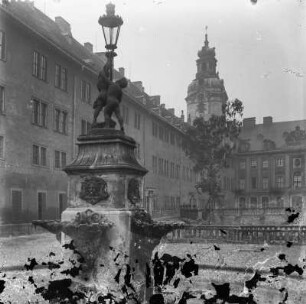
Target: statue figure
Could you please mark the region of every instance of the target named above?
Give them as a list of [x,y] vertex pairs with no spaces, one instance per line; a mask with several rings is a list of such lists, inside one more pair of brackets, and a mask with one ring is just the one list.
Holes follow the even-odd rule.
[[123,119],[121,115],[119,105],[121,101],[122,97],[122,89],[128,86],[128,80],[124,77],[120,79],[113,83],[109,78],[111,66],[111,63],[108,61],[105,65],[100,73],[99,72],[97,87],[99,91],[99,94],[93,105],[94,111],[93,121],[93,125],[97,125],[97,118],[102,109],[104,108],[104,123],[102,124],[104,128],[114,128],[115,122],[110,118],[114,112],[119,123],[121,131],[124,131],[123,123]]
[[128,83],[127,79],[124,77],[115,82],[110,84],[108,88],[107,95],[107,100],[104,109],[105,128],[110,128],[112,120],[111,119],[112,114],[114,113],[119,123],[121,131],[125,132],[124,131],[123,123],[123,119],[120,112],[120,108],[119,105],[121,101],[122,97],[122,89],[127,87]]
[[109,79],[111,65],[109,61],[104,65],[103,70],[99,73],[98,77],[97,88],[99,90],[99,94],[93,105],[94,111],[93,124],[94,126],[97,122],[97,118],[102,109],[106,104],[107,98],[107,94],[108,88],[111,82]]

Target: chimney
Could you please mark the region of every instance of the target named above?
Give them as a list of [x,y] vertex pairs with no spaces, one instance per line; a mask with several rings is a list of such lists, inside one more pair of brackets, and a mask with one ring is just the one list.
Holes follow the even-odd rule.
[[252,118],[247,118],[243,119],[243,127],[246,128],[254,128],[256,123],[256,118],[254,117],[250,117]]
[[168,111],[173,115],[175,115],[175,109],[173,108],[169,108]]
[[159,106],[160,104],[160,97],[161,99],[160,95],[153,95],[155,96],[150,96],[150,99],[154,105],[155,106]]
[[123,78],[124,76],[125,78],[125,69],[123,67],[119,67],[119,72]]
[[165,109],[165,104],[163,103],[164,104],[160,104],[160,107],[163,109]]
[[272,116],[266,116],[268,117],[263,117],[263,124],[266,125],[272,125],[273,121],[273,120]]
[[55,17],[55,22],[58,26],[63,35],[73,36],[72,35],[71,31],[71,27],[70,25],[65,19],[60,16],[56,16],[58,17]]
[[133,82],[132,82],[138,89],[139,90],[142,92],[144,92],[144,88],[142,84],[142,81],[135,81]]
[[84,47],[92,53],[93,53],[93,45],[89,42],[85,42],[84,45]]
[[180,117],[182,122],[186,121],[185,120],[184,112],[182,109],[181,113],[181,117]]

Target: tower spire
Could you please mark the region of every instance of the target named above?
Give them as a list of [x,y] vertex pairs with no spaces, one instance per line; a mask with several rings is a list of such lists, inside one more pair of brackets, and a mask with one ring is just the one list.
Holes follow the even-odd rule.
[[208,26],[205,26],[205,47],[208,48],[209,47],[208,36],[207,32]]

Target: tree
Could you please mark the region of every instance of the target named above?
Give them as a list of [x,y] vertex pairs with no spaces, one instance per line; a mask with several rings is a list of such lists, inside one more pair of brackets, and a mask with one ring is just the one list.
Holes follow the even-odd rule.
[[220,173],[227,165],[227,160],[232,153],[235,146],[235,142],[239,135],[242,124],[241,120],[243,113],[243,105],[241,101],[237,99],[233,101],[229,101],[222,106],[222,115],[219,116],[213,115],[206,121],[201,117],[195,119],[193,125],[188,128],[184,146],[188,155],[195,163],[195,171],[200,173],[200,179],[195,188],[200,192],[208,194],[209,200],[208,198],[209,203],[215,202],[220,196],[221,187],[220,184]]

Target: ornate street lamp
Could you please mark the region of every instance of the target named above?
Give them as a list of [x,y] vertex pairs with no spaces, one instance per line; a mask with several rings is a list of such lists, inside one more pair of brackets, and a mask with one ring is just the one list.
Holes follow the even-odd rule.
[[101,16],[98,21],[102,28],[105,41],[106,44],[105,47],[107,51],[106,55],[110,63],[111,69],[110,67],[110,72],[109,77],[112,82],[113,79],[113,60],[116,55],[117,55],[114,51],[117,47],[118,37],[119,39],[120,28],[123,23],[123,21],[121,17],[117,15],[115,15],[115,5],[111,3],[110,3],[106,5],[106,15]]

